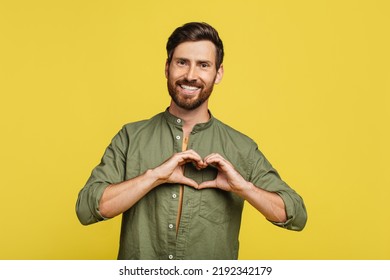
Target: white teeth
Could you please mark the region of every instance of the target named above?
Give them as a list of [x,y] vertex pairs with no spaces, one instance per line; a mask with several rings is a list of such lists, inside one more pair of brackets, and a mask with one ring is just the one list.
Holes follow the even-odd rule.
[[185,85],[181,85],[182,88],[186,90],[195,91],[199,89],[198,87],[194,87]]

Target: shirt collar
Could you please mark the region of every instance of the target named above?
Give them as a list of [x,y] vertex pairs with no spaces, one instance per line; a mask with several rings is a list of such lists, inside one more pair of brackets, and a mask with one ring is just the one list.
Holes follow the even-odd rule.
[[[183,122],[184,122],[182,119],[175,116],[170,113],[168,109],[169,109],[169,107],[165,110],[164,115],[164,116],[168,123],[181,128],[183,126]],[[211,113],[212,112],[208,111],[210,116],[210,118],[207,122],[203,123],[199,123],[195,125],[192,131],[192,133],[196,133],[196,132],[204,130],[208,128],[214,123],[215,119]]]

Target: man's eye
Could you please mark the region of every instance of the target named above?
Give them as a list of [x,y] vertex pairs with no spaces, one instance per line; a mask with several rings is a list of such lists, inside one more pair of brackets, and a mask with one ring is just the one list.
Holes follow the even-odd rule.
[[177,62],[179,66],[180,64],[181,66],[186,65],[186,62],[184,60],[180,60]]
[[202,63],[201,66],[202,68],[206,68],[209,67],[209,64],[205,63]]

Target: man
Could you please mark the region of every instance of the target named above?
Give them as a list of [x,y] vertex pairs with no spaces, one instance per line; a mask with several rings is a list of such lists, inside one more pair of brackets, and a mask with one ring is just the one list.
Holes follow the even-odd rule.
[[271,222],[278,226],[293,230],[302,230],[307,220],[305,207],[301,197],[282,180],[251,139],[214,118],[208,109],[208,101],[214,85],[219,83],[223,76],[223,44],[214,28],[204,23],[188,23],[176,29],[170,37],[167,44],[168,56],[165,69],[169,94],[172,99],[168,109],[150,119],[125,125],[107,148],[100,164],[93,171],[91,176],[79,195],[77,203],[77,214],[82,224],[90,224],[122,214],[122,223],[118,259],[237,259],[239,246],[238,239],[243,206],[245,199]]

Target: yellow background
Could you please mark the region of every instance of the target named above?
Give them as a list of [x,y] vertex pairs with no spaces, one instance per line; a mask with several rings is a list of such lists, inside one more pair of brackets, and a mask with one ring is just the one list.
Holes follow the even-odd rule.
[[253,138],[284,179],[303,196],[310,216],[304,232],[290,232],[273,226],[247,204],[243,216],[240,259],[390,259],[390,226],[388,222],[390,211],[389,149],[390,91],[390,1],[288,1],[228,1],[224,0],[174,1],[41,1],[0,1],[0,115],[1,129],[0,152],[1,187],[0,191],[0,259],[115,259],[117,255],[120,218],[86,227],[79,224],[74,211],[77,195],[114,135],[124,123],[148,118],[166,108],[169,102],[164,75],[165,43],[173,29],[189,21],[205,21],[216,27],[224,41],[226,54],[224,80],[215,88],[210,105],[215,116]]

